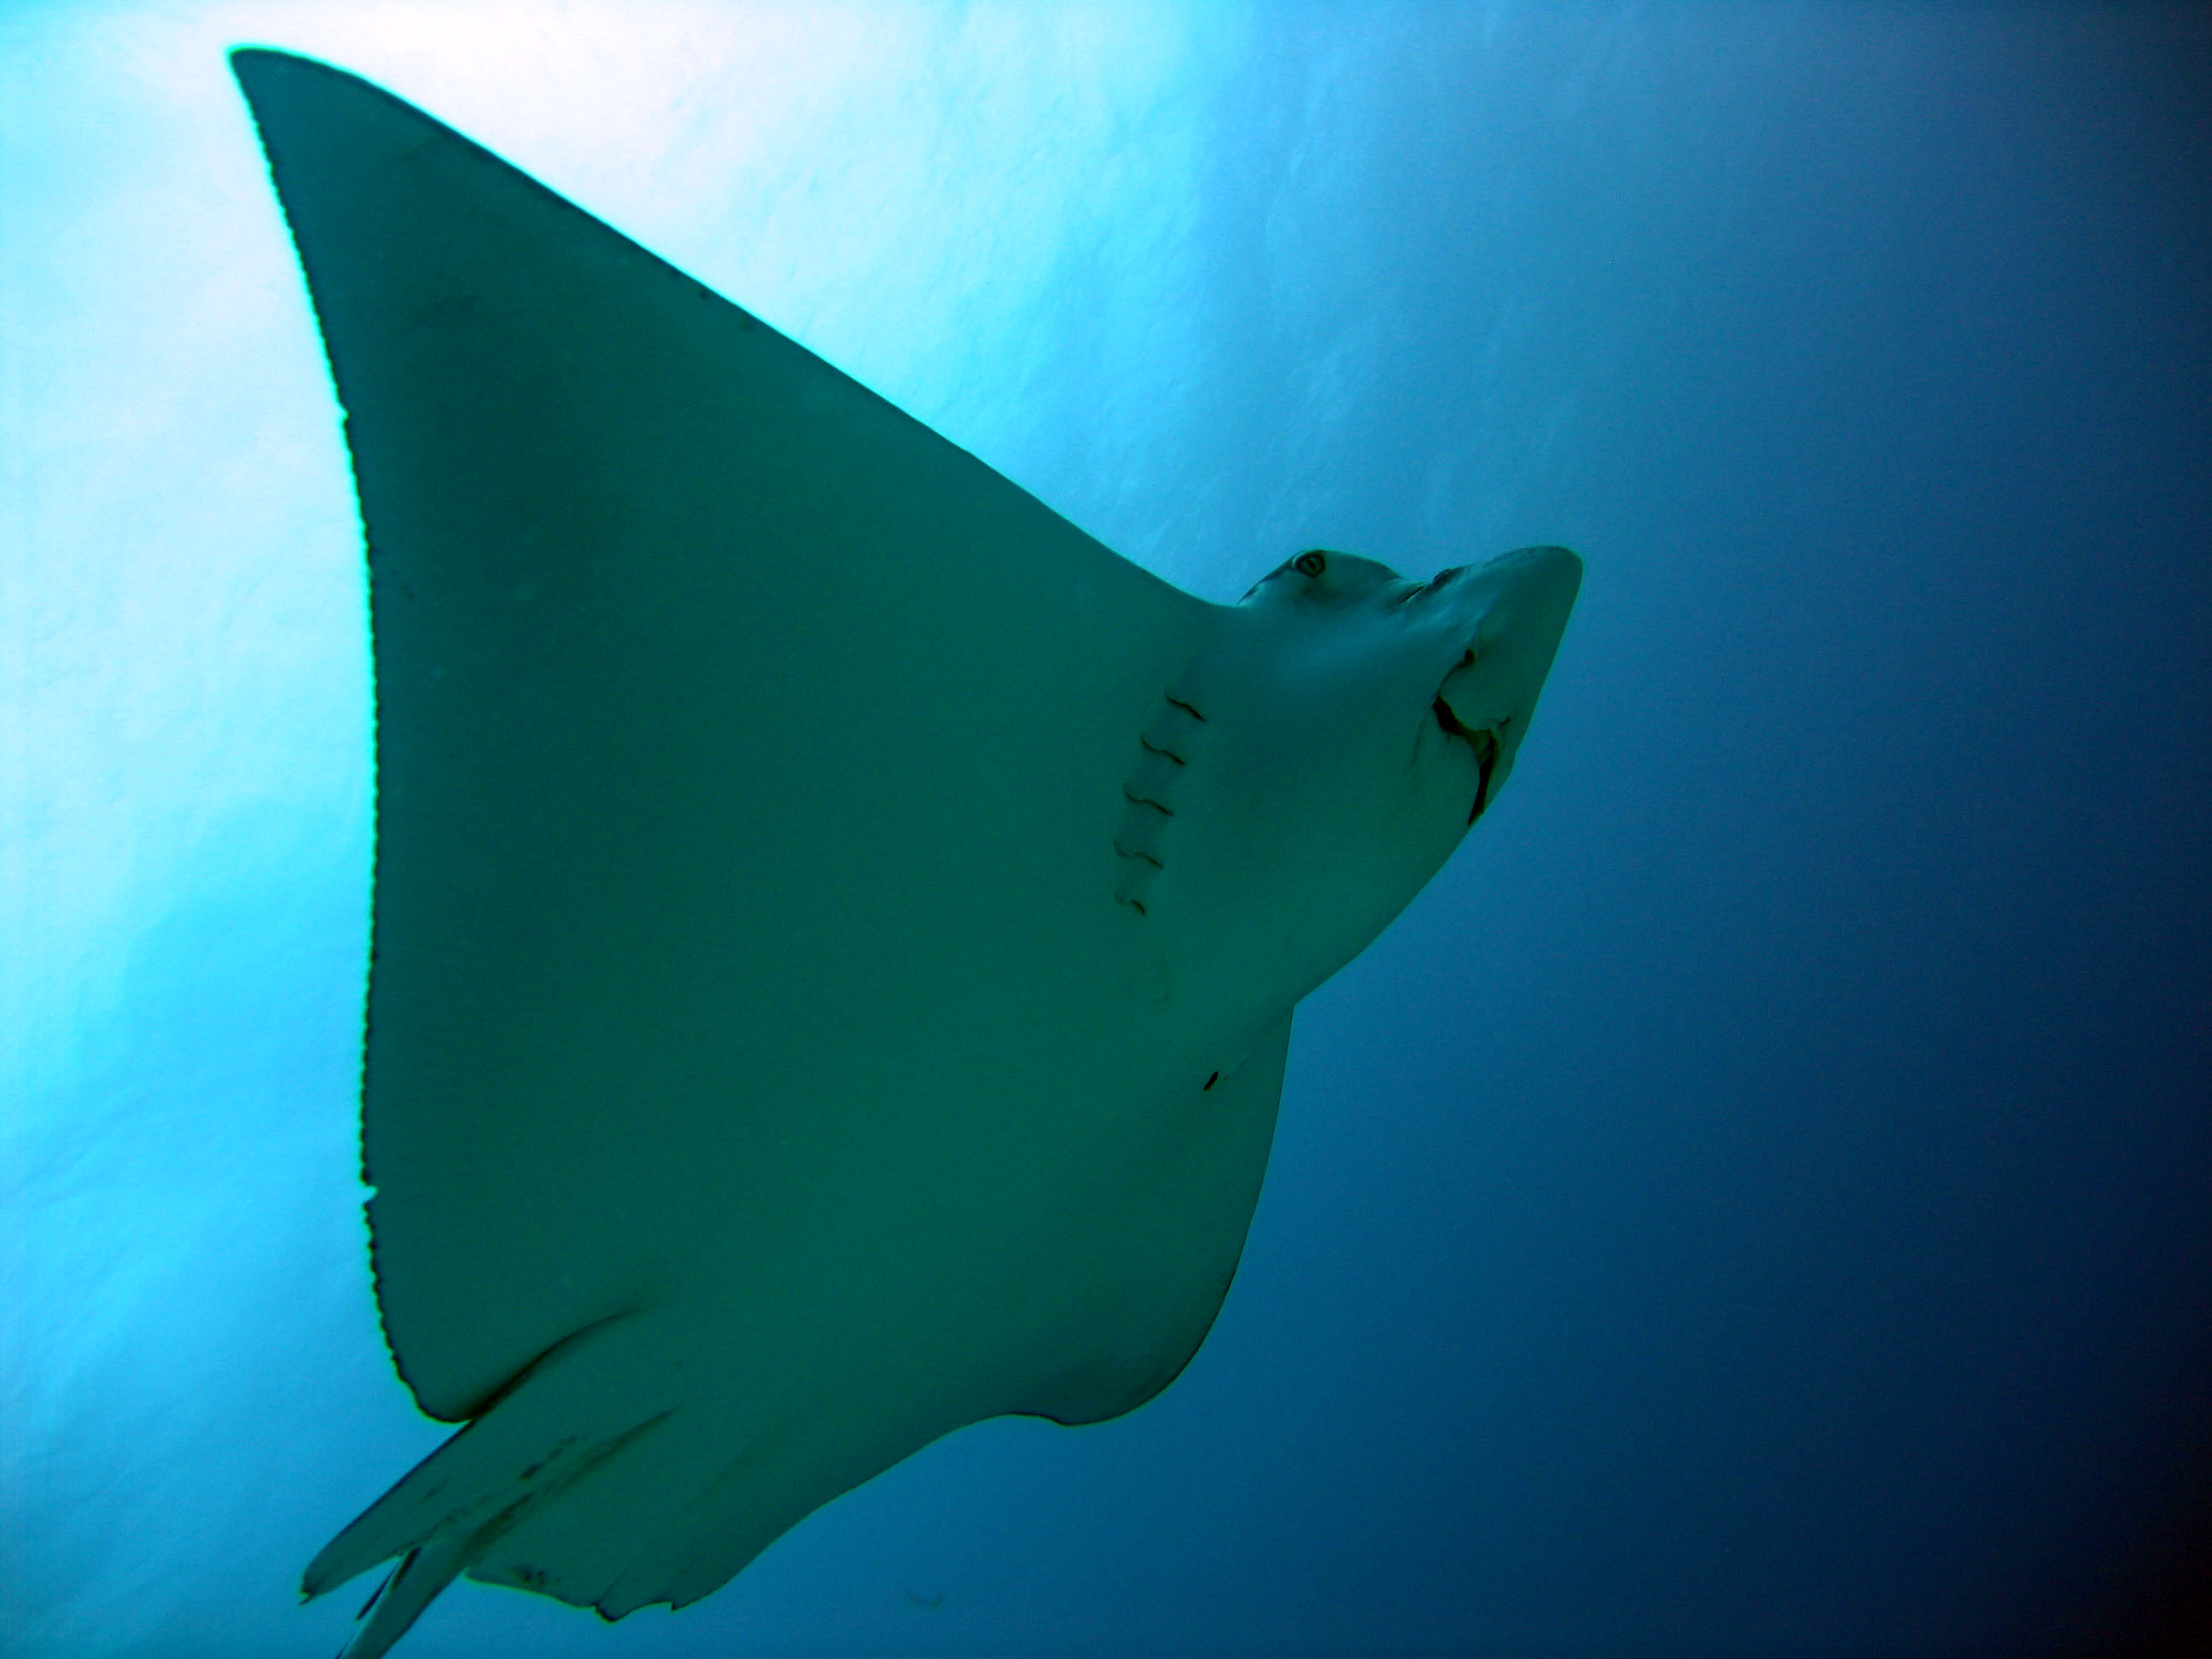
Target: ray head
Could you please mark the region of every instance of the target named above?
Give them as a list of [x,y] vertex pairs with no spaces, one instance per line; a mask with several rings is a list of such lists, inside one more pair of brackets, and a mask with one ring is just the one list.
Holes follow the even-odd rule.
[[1371,558],[1316,548],[1292,557],[1246,592],[1206,674],[1201,705],[1216,735],[1204,740],[1220,758],[1202,814],[1212,831],[1206,881],[1217,894],[1295,910],[1312,949],[1301,956],[1302,978],[1332,972],[1385,926],[1435,872],[1497,797],[1515,762],[1578,590],[1583,563],[1565,548],[1534,546],[1414,582]]
[[1330,698],[1338,718],[1389,728],[1436,729],[1457,744],[1456,760],[1474,762],[1476,786],[1462,827],[1471,825],[1493,800],[1511,769],[1578,592],[1583,562],[1565,547],[1536,545],[1439,572],[1425,585],[1404,578],[1378,561],[1346,553],[1310,549],[1287,561],[1249,590],[1241,604],[1316,675],[1312,690]]

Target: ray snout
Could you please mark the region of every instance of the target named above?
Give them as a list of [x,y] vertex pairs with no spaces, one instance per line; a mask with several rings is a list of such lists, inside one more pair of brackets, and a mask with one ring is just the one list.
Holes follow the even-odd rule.
[[1445,571],[1431,582],[1430,601],[1464,626],[1465,649],[1438,687],[1435,711],[1440,726],[1475,750],[1481,782],[1469,822],[1483,810],[1508,775],[1559,646],[1581,582],[1582,560],[1571,550],[1553,545],[1516,550],[1482,563]]

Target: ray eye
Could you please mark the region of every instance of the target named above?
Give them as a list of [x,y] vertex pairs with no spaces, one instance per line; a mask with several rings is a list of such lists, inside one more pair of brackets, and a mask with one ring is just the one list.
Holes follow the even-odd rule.
[[1325,556],[1317,550],[1301,554],[1293,562],[1293,567],[1303,574],[1310,578],[1320,576],[1325,570],[1327,562]]

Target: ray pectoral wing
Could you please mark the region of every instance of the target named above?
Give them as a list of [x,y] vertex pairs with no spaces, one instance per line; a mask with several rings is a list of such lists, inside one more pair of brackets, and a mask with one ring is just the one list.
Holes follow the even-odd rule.
[[[1126,563],[978,462],[769,328],[423,113],[347,74],[258,50],[233,58],[270,155],[343,404],[371,560],[377,703],[376,927],[364,1128],[380,1304],[395,1356],[425,1411],[462,1419],[564,1336],[652,1296],[669,1240],[611,1218],[646,1194],[677,1214],[720,1160],[744,1158],[748,1099],[790,1097],[772,1034],[866,994],[868,972],[823,916],[869,913],[887,950],[952,914],[1021,901],[958,884],[1008,879],[981,855],[971,877],[943,848],[974,846],[1014,781],[974,778],[979,726],[999,751],[1040,757],[1024,786],[1100,820],[1120,740],[1206,627],[1208,608]],[[720,1111],[724,1145],[698,1143],[704,1102]]]
[[1069,1346],[1079,1361],[1034,1391],[1018,1409],[1071,1425],[1105,1420],[1137,1408],[1164,1389],[1188,1364],[1213,1325],[1237,1268],[1264,1179],[1285,1074],[1292,1017],[1287,1011],[1260,1033],[1244,1051],[1206,1077],[1189,1079],[1182,1109],[1170,1116],[1118,1206],[1113,1247],[1101,1249],[1075,1286],[1081,1299],[1076,1322],[1086,1340]]

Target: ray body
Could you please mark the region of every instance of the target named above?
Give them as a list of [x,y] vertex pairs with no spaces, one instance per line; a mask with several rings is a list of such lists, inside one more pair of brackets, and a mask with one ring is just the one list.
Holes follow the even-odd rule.
[[871,392],[429,118],[349,75],[280,53],[234,58],[269,153],[344,404],[370,562],[377,707],[377,860],[362,1129],[379,1305],[398,1370],[426,1413],[466,1426],[332,1541],[307,1571],[311,1594],[399,1556],[354,1651],[380,1653],[455,1573],[538,1589],[610,1615],[706,1595],[805,1514],[951,1429],[1008,1412],[1087,1423],[1141,1404],[1188,1362],[1226,1293],[1265,1170],[1295,1002],[1368,943],[1439,866],[1510,769],[1579,580],[1572,554],[1528,549],[1419,586],[1350,555],[1301,555],[1233,607],[1208,605],[1150,577]]

